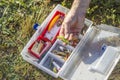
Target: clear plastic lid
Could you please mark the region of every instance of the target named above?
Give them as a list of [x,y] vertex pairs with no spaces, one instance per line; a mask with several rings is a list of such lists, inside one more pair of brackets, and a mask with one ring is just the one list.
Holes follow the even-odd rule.
[[[115,66],[119,60],[120,56],[120,54],[116,54],[119,53],[120,53],[119,49],[120,47],[120,33],[119,35],[120,29],[114,27],[110,27],[106,29],[106,25],[102,25],[98,27],[100,28],[95,27],[89,28],[88,32],[82,40],[82,42],[78,44],[77,48],[73,51],[73,55],[71,56],[69,61],[66,64],[66,65],[62,71],[60,75],[63,79],[70,80],[107,80],[107,79],[111,73]],[[104,54],[104,52],[101,48],[103,44],[105,44],[112,47],[114,51],[113,52],[109,52],[108,48],[107,50]],[[90,70],[91,65],[92,66],[96,66],[94,65],[98,64],[100,65],[97,65],[97,70],[95,71]],[[102,67],[102,68],[100,67],[101,65]],[[104,73],[105,71],[105,75]],[[108,55],[110,56],[107,56]],[[108,58],[110,59],[107,59]],[[102,69],[99,69],[100,68]],[[106,69],[108,70],[105,70]]]

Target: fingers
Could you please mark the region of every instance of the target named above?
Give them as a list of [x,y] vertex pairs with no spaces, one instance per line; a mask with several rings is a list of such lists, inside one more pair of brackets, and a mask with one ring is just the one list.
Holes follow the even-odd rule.
[[74,33],[70,33],[70,35],[68,39],[70,41],[72,41],[74,35],[72,34]]
[[70,24],[67,24],[63,23],[61,27],[60,33],[59,34],[60,36],[64,36],[67,40],[71,41],[77,38],[78,38],[78,34],[80,31],[81,30],[75,27],[71,27]]
[[66,35],[64,33],[64,27],[62,25],[61,27],[59,35],[62,36]]
[[70,33],[70,29],[68,28],[70,28],[69,24],[64,23],[63,26],[64,24],[64,28],[65,32],[64,30],[65,36],[65,38],[68,39],[70,34],[68,33]]
[[63,23],[61,27],[59,35],[62,36],[63,36],[67,39],[68,39],[70,34],[68,33],[70,33],[69,24]]
[[70,35],[68,39],[69,41],[73,41],[78,39],[79,37],[79,33],[70,33]]

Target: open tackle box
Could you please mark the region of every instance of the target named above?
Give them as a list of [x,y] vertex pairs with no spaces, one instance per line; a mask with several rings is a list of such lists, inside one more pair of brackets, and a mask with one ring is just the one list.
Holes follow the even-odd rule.
[[67,41],[65,41],[69,43],[66,45],[64,45],[65,40],[59,36],[58,35],[60,30],[61,24],[65,16],[65,15],[69,10],[66,8],[60,5],[57,5],[54,9],[41,25],[42,26],[39,26],[37,31],[34,34],[30,40],[24,48],[21,53],[23,59],[30,63],[49,74],[54,77],[60,77],[65,80],[107,80],[112,71],[119,60],[120,58],[120,29],[118,28],[102,24],[103,25],[93,26],[92,25],[92,21],[85,19],[85,23],[84,21],[85,26],[79,35],[79,41],[78,39],[77,43],[71,43]]

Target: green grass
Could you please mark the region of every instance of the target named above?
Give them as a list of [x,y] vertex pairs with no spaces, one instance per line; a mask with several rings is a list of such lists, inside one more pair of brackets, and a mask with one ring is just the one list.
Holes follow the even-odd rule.
[[[23,60],[21,55],[20,54],[20,53],[35,31],[32,28],[33,24],[36,23],[40,23],[40,25],[43,21],[57,4],[61,4],[66,7],[70,8],[71,4],[72,4],[72,0],[61,0],[60,2],[56,2],[53,0],[49,1],[51,0],[0,0],[0,58],[0,80],[61,80],[60,78],[56,79],[48,75],[44,72],[38,69],[32,65]],[[111,25],[118,27],[120,27],[120,2],[116,2],[115,0],[100,0],[92,0],[90,6],[90,7],[87,12],[86,17],[94,22],[94,25],[103,23]],[[116,67],[109,79],[110,80],[120,80],[119,73],[120,75],[120,62]]]

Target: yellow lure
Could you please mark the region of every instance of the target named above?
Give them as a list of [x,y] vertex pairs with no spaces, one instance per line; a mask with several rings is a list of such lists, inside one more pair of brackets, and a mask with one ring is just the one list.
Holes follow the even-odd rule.
[[58,19],[59,19],[60,15],[56,15],[53,19],[49,25],[48,30],[49,33],[50,31]]

